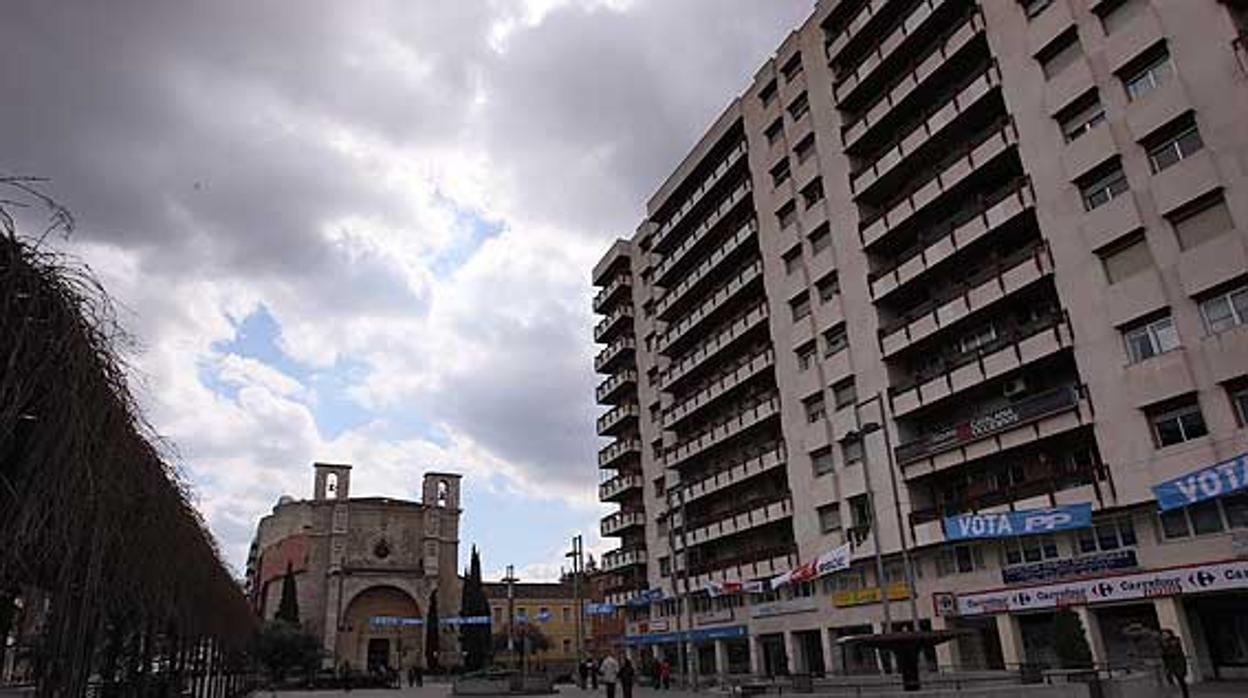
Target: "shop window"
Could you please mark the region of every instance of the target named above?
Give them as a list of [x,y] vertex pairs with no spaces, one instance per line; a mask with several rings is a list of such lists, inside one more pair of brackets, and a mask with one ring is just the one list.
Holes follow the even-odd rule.
[[839,292],[839,279],[836,272],[831,272],[816,282],[816,288],[821,303],[826,303],[831,301]]
[[1144,142],[1153,174],[1158,173],[1202,150],[1204,145],[1193,116],[1189,114],[1164,127],[1155,134],[1148,137]]
[[1095,88],[1058,114],[1056,118],[1059,123],[1065,141],[1069,143],[1078,139],[1105,121],[1105,112]]
[[832,388],[834,396],[835,404],[838,409],[846,407],[855,403],[857,399],[856,390],[854,380],[851,376],[833,385]]
[[1248,324],[1248,283],[1237,286],[1227,291],[1218,293],[1201,301],[1200,308],[1207,328],[1211,334],[1219,333],[1241,325]]
[[812,341],[800,347],[795,351],[797,358],[798,370],[804,372],[812,367],[816,356],[816,344]]
[[824,398],[821,392],[803,399],[803,405],[808,423],[815,423],[822,419],[826,416],[826,412]]
[[1143,231],[1139,231],[1115,242],[1098,252],[1109,284],[1113,285],[1154,266],[1154,262]]
[[1036,535],[1017,537],[1003,541],[1003,557],[1006,565],[1014,565],[1037,562],[1058,557],[1058,549],[1054,537],[1050,535]]
[[801,268],[802,254],[801,244],[797,244],[783,255],[784,268],[787,275],[791,275]]
[[1177,444],[1205,436],[1208,430],[1195,395],[1146,409],[1152,429],[1156,445],[1160,448]]
[[824,191],[821,178],[816,178],[803,188],[801,192],[805,208],[808,210],[824,199]]
[[840,530],[842,526],[839,503],[831,503],[818,507],[817,511],[821,532],[826,534],[831,532]]
[[790,178],[790,168],[788,159],[784,158],[771,169],[770,172],[774,188],[781,185]]
[[828,357],[832,356],[847,348],[848,344],[846,327],[843,322],[823,332],[825,347],[824,355]]
[[783,121],[781,118],[777,118],[765,131],[765,135],[768,145],[773,145],[780,140],[783,135]]
[[1165,84],[1173,77],[1174,67],[1169,52],[1163,43],[1151,50],[1120,73],[1121,79],[1128,97],[1132,101],[1136,100]]
[[1036,55],[1036,59],[1040,62],[1043,73],[1046,79],[1052,79],[1078,60],[1082,55],[1082,50],[1078,40],[1077,33],[1073,27],[1054,40]]
[[1112,34],[1120,30],[1144,12],[1147,6],[1147,0],[1108,0],[1099,5],[1095,11],[1099,18],[1106,34]]
[[826,223],[821,225],[813,232],[808,237],[810,243],[812,256],[818,255],[829,247],[831,242],[830,229]]
[[1122,331],[1129,362],[1134,364],[1179,347],[1179,339],[1171,317],[1167,315],[1127,328]]
[[824,447],[810,453],[813,473],[817,477],[831,472],[834,468],[833,455],[830,448]]
[[1234,222],[1225,201],[1223,194],[1220,190],[1203,197],[1167,217],[1173,228],[1180,247],[1185,250],[1194,248],[1210,240],[1217,238],[1234,229]]
[[1115,160],[1107,165],[1098,168],[1088,175],[1080,179],[1078,183],[1086,211],[1091,211],[1103,205],[1128,190],[1129,186],[1119,161]]
[[812,132],[802,139],[794,148],[794,152],[798,159],[799,165],[804,164],[816,151],[815,135]]
[[805,318],[810,315],[810,300],[808,292],[804,292],[789,301],[792,319],[795,322]]
[[1136,539],[1134,530],[1130,521],[1126,519],[1097,523],[1093,528],[1081,529],[1076,536],[1079,554],[1111,551],[1136,546]]

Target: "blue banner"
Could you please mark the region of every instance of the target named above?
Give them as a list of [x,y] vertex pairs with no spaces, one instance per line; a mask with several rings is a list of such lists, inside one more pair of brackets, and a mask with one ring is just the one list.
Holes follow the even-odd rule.
[[678,631],[626,636],[625,643],[631,645],[647,645],[676,643],[682,640],[696,642],[703,642],[721,639],[734,639],[748,637],[748,627],[744,625],[703,628],[690,631]]
[[1187,506],[1248,488],[1248,452],[1225,461],[1168,481],[1162,482],[1151,487],[1162,512]]
[[585,614],[590,616],[597,615],[613,615],[616,611],[616,605],[611,603],[588,603],[585,607]]
[[1092,520],[1092,510],[1090,502],[1047,509],[1027,510],[986,514],[968,514],[944,517],[945,536],[947,540],[957,540],[1014,537],[1090,527]]

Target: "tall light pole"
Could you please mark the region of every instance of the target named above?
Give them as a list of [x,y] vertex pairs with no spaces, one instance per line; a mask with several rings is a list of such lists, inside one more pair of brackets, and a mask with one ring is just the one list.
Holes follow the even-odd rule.
[[572,550],[565,555],[571,558],[576,618],[575,619],[575,649],[578,665],[584,661],[584,636],[583,632],[584,608],[583,590],[581,584],[584,573],[583,540],[582,535],[578,534],[572,537]]
[[514,663],[518,661],[515,651],[515,629],[514,584],[517,580],[514,574],[514,566],[509,564],[506,568],[506,575],[502,581],[507,585],[508,617],[507,625],[508,651],[511,655]]

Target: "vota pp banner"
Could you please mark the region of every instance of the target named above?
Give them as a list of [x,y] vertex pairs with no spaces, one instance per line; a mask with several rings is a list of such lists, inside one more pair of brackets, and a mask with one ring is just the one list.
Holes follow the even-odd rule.
[[1165,482],[1152,486],[1152,490],[1158,502],[1160,511],[1166,511],[1187,506],[1248,488],[1248,452],[1227,460]]
[[947,540],[957,540],[1012,537],[1091,527],[1092,521],[1092,508],[1089,502],[1046,509],[1026,510],[985,514],[967,514],[944,517],[945,536]]

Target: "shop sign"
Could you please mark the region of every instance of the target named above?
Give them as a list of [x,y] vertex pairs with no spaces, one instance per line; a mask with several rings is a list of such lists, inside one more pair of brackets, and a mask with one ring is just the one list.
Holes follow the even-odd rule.
[[416,617],[378,616],[370,616],[369,621],[370,625],[381,627],[389,627],[418,626],[423,625],[423,619]]
[[1004,512],[989,514],[967,514],[944,517],[945,536],[947,540],[957,540],[1012,537],[1092,527],[1092,508],[1090,502],[1052,508]]
[[1152,489],[1162,512],[1187,506],[1248,488],[1248,452],[1227,460],[1177,478],[1154,485]]
[[[838,607],[846,607],[876,603],[880,603],[880,587],[868,587],[854,590],[841,590],[833,593],[832,598],[834,605]],[[898,582],[888,586],[888,600],[903,600],[909,598],[909,586],[904,582]]]
[[589,603],[585,605],[585,613],[587,616],[606,615],[613,615],[617,609],[616,605],[611,603]]
[[701,612],[694,615],[694,624],[700,626],[728,622],[733,619],[733,613],[731,608],[722,608],[717,610]]
[[761,604],[751,607],[751,617],[756,618],[761,618],[809,612],[817,610],[817,600],[812,597],[807,597]]
[[1138,565],[1135,551],[1130,549],[1115,551],[1002,568],[1002,579],[1005,584],[1036,583],[1096,575],[1104,573],[1133,568]]
[[1130,574],[1124,574],[1056,584],[1033,586],[1010,590],[998,590],[957,595],[958,614],[966,616],[1007,612],[1048,609],[1062,606],[1134,600],[1187,594],[1248,588],[1248,560],[1173,568]]
[[682,640],[694,642],[705,642],[723,639],[734,639],[748,637],[748,628],[744,625],[705,628],[688,631],[665,632],[625,636],[625,643],[631,645],[647,645],[676,643]]
[[660,632],[667,631],[669,628],[669,621],[666,619],[654,619],[649,622],[649,630]]
[[935,592],[933,595],[933,604],[936,615],[944,617],[957,615],[957,600],[956,595],[950,592]]

